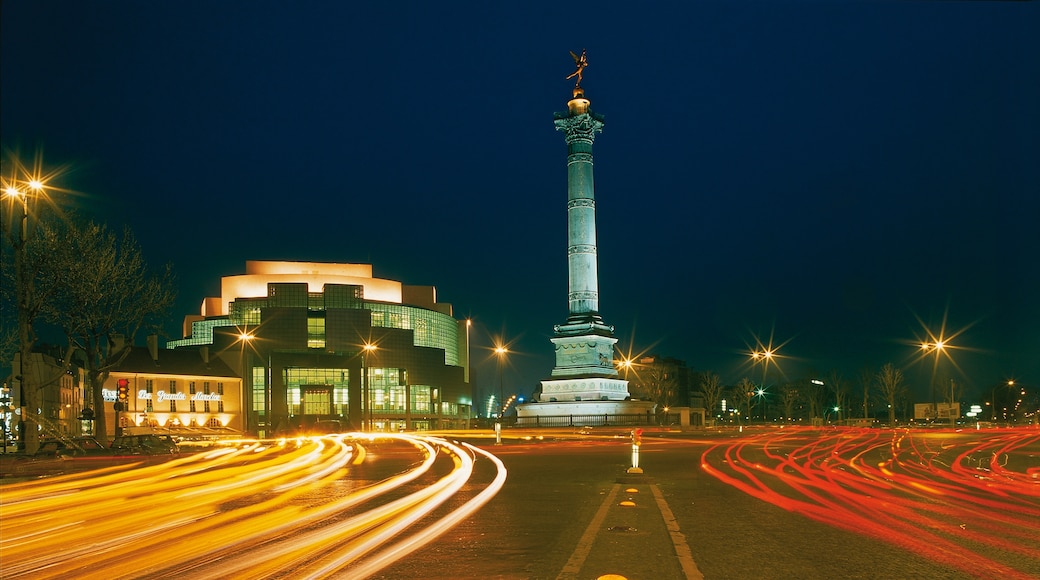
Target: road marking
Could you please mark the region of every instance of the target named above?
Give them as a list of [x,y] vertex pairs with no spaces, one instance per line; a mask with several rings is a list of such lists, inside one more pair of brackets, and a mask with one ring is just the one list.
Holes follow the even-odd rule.
[[688,580],[703,580],[703,576],[695,562],[684,535],[680,530],[677,521],[656,484],[649,485],[663,517],[674,547],[677,556],[684,574]]
[[614,484],[604,501],[580,539],[575,550],[558,576],[556,580],[566,580],[577,577],[592,548],[600,527],[621,488],[620,484]]

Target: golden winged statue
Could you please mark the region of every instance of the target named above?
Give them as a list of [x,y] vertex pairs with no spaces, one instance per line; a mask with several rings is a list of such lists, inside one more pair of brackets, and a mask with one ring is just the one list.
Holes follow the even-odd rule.
[[579,87],[582,80],[584,69],[588,66],[586,52],[583,48],[581,55],[576,55],[573,51],[569,51],[575,62],[576,68],[575,72],[566,77],[568,80],[577,76],[575,87]]

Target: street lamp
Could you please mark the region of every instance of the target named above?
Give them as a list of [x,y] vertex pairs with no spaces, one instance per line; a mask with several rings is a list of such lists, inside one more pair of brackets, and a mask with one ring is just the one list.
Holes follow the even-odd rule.
[[[759,401],[762,405],[762,415],[763,421],[765,421],[764,398],[764,388],[766,385],[766,381],[769,364],[773,362],[776,351],[771,348],[765,348],[761,351],[754,350],[749,354],[753,366],[761,365],[763,377],[760,386],[755,392],[760,398]],[[749,422],[750,420],[750,409],[749,407]]]
[[836,420],[840,421],[840,406],[835,406],[825,411],[824,422],[827,423],[827,418],[830,412],[834,412],[836,416]]
[[33,342],[30,319],[31,315],[30,303],[32,292],[32,279],[26,270],[27,240],[27,233],[29,209],[28,198],[31,192],[41,196],[44,192],[44,183],[35,176],[22,182],[26,189],[22,189],[15,179],[5,182],[3,187],[5,196],[18,202],[11,203],[19,208],[17,236],[10,236],[14,251],[15,267],[16,302],[19,345],[19,399],[20,429],[19,448],[24,451],[36,451],[27,447],[28,439],[31,439],[33,449],[38,441],[37,422],[26,410],[32,408],[34,418],[38,407],[37,386],[32,384],[32,373],[27,370],[27,360],[31,371],[31,358]]
[[499,399],[498,404],[499,410],[496,417],[495,430],[496,440],[494,445],[501,445],[501,433],[503,417],[505,409],[504,390],[504,377],[503,377],[505,357],[509,351],[504,345],[499,344],[493,349],[498,358],[499,378]]
[[[932,353],[935,353],[935,361],[933,365],[930,390],[933,401],[934,420],[938,418],[937,403],[935,400],[935,386],[936,372],[938,368],[940,355],[944,354],[948,357],[950,356],[946,351],[949,346],[948,341],[941,338],[931,342],[921,342],[922,357],[925,357]],[[954,412],[955,394],[954,390],[955,386],[954,380],[950,377],[950,393],[949,406],[947,412],[949,413],[951,426],[955,426],[957,416]]]
[[624,377],[627,381],[628,377],[628,373],[632,368],[634,362],[630,359],[626,358],[618,359],[617,365],[619,370],[623,369],[624,373]]
[[766,419],[765,412],[765,396],[766,392],[764,388],[760,387],[755,390],[755,395],[758,397],[762,416],[764,423]]
[[504,363],[505,356],[510,351],[504,346],[500,345],[495,347],[494,351],[498,358],[499,376],[499,403],[500,403],[498,415],[500,422],[504,411]]
[[[243,377],[249,376],[249,389],[254,395],[250,396],[250,402],[255,394],[255,388],[253,384],[254,376],[252,372],[253,354],[258,357],[262,357],[252,342],[257,339],[256,335],[246,330],[241,330],[236,338],[240,346],[239,366]],[[272,431],[271,422],[271,404],[273,376],[271,351],[268,350],[266,372],[264,376],[263,404],[262,410],[264,423],[264,432],[259,431],[260,417],[258,412],[255,417],[257,432],[261,437],[269,437]],[[247,344],[252,352],[247,359],[245,348]]]
[[[1002,385],[998,385],[992,389],[991,397],[992,411],[992,420],[995,424],[996,420],[996,416],[997,408],[995,397],[996,392],[997,388]],[[1005,385],[1009,391],[1014,387],[1015,383],[1014,379],[1008,379]]]
[[368,430],[371,430],[373,421],[372,402],[370,396],[368,375],[368,371],[366,367],[367,355],[377,350],[376,345],[369,343],[365,343],[362,348],[361,355],[362,400],[362,409],[361,431],[366,431],[365,425],[366,421],[365,416],[368,415]]
[[[993,422],[996,423],[996,387],[993,390]],[[1008,392],[1015,388],[1015,379],[1008,379]]]

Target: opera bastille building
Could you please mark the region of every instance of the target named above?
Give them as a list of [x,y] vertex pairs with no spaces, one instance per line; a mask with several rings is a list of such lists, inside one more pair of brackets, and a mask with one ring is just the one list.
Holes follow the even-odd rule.
[[184,339],[167,342],[166,348],[202,350],[207,357],[218,358],[242,377],[242,426],[247,431],[265,435],[312,429],[397,431],[468,427],[473,402],[468,371],[468,321],[454,319],[451,305],[437,302],[433,286],[409,286],[396,281],[372,277],[372,265],[299,262],[247,261],[245,273],[221,278],[221,296],[204,298],[200,314],[184,317]]

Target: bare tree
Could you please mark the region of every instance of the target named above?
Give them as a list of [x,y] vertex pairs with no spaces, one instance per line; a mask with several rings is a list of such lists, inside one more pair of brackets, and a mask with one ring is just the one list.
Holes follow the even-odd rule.
[[135,239],[129,229],[125,229],[120,239],[103,225],[68,221],[47,231],[45,246],[50,253],[45,274],[48,286],[54,290],[53,299],[48,302],[42,314],[51,322],[61,328],[67,338],[70,351],[77,350],[84,354],[88,391],[87,401],[94,404],[97,434],[102,440],[108,437],[104,409],[103,386],[110,370],[119,364],[129,351],[123,345],[132,345],[135,337],[142,328],[156,331],[174,300],[173,277],[169,264],[156,274],[149,271]]
[[839,420],[843,413],[848,416],[847,402],[849,391],[848,385],[841,373],[835,370],[828,372],[827,385],[833,395]]
[[810,379],[807,383],[805,391],[805,395],[804,399],[808,402],[810,418],[814,419],[822,417],[823,400],[826,391],[826,387],[824,383],[817,379]]
[[893,366],[892,363],[886,363],[876,376],[876,382],[880,392],[888,404],[889,412],[889,424],[895,424],[895,411],[897,399],[902,397],[904,389],[903,378],[903,374],[901,370]]
[[862,403],[862,415],[865,419],[870,417],[869,405],[870,391],[870,386],[874,379],[874,372],[869,368],[862,368],[859,374],[859,381],[863,396]]
[[657,403],[659,411],[674,405],[677,397],[678,380],[672,367],[655,358],[640,374],[640,381],[643,388],[649,398]]
[[755,392],[755,384],[748,378],[744,376],[736,386],[732,387],[732,393],[737,403],[738,415],[741,413],[741,404],[746,411],[750,421],[751,412],[751,402]]
[[722,387],[719,375],[716,373],[705,371],[701,376],[700,384],[709,416],[710,420],[714,423],[715,413],[722,397]]
[[794,408],[802,396],[796,383],[784,383],[779,387],[780,395],[780,401],[784,409],[784,414],[788,422],[793,420]]

